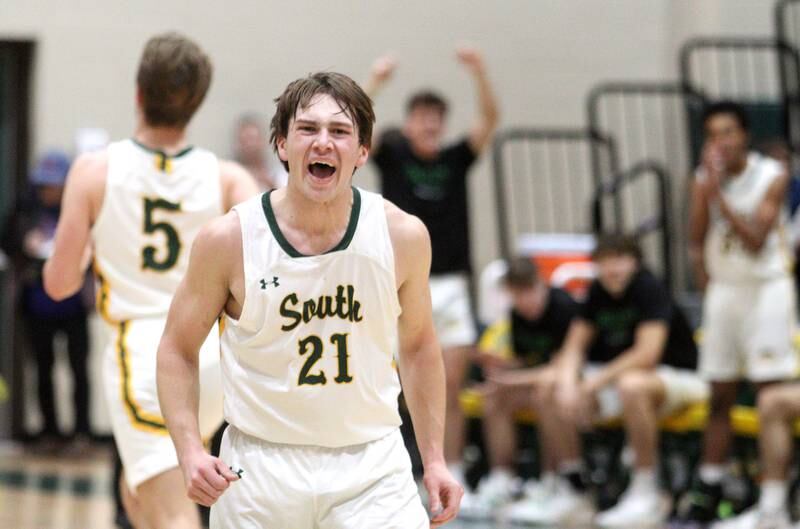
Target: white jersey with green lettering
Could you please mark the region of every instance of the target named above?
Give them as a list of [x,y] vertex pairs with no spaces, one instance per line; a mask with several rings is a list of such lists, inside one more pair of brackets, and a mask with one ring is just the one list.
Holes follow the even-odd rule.
[[188,148],[173,156],[149,149],[128,138],[108,146],[108,170],[102,207],[92,230],[96,271],[100,285],[98,292],[98,309],[108,321],[120,321],[145,317],[166,317],[173,294],[187,269],[191,245],[202,225],[223,213],[222,194],[219,163],[214,153],[198,148]]
[[[782,208],[777,220],[767,236],[765,243],[759,252],[753,253],[744,246],[720,211],[718,205],[714,202],[709,212],[709,225],[704,248],[705,260],[711,281],[738,284],[789,277],[792,263],[785,231],[785,225],[788,217],[785,208]],[[721,192],[730,207],[738,214],[747,219],[752,219],[763,201],[770,187],[784,171],[780,163],[773,159],[751,152],[748,156],[746,166],[740,174],[732,176],[723,183]],[[699,169],[696,176],[701,180],[705,178],[705,170]]]
[[242,231],[245,292],[242,313],[237,321],[227,316],[221,338],[225,420],[249,435],[277,443],[340,447],[368,442],[386,436],[400,425],[397,402],[400,386],[394,360],[398,342],[397,327],[400,310],[395,277],[394,258],[382,196],[354,188],[351,215],[345,235],[337,246],[323,255],[302,256],[281,233],[267,193],[236,206]]

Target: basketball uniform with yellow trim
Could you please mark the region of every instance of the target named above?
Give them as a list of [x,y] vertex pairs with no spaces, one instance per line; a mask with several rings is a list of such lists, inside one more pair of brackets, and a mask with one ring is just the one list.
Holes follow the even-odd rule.
[[230,488],[212,508],[211,527],[217,529],[246,527],[318,527],[322,529],[353,527],[428,528],[429,522],[414,485],[409,457],[399,432],[398,395],[401,387],[393,361],[398,347],[398,319],[401,311],[397,292],[394,255],[382,196],[352,187],[352,207],[348,226],[341,242],[326,254],[303,256],[283,236],[272,208],[269,192],[234,207],[241,223],[245,296],[239,320],[226,317],[221,339],[225,418],[230,424],[224,435],[220,456],[225,463],[244,470],[243,479]]
[[[98,280],[98,309],[110,331],[110,338],[104,361],[104,387],[115,438],[125,470],[126,480],[133,490],[143,482],[177,465],[177,457],[160,412],[156,387],[156,354],[173,294],[187,269],[191,245],[202,225],[223,213],[219,160],[212,153],[198,148],[189,148],[173,156],[151,150],[131,140],[122,140],[108,146],[108,170],[102,207],[92,230],[96,273]],[[210,437],[222,421],[222,403],[219,363],[219,330],[215,327],[200,350],[201,411],[200,422],[202,435]]]
[[[705,296],[703,311],[704,338],[701,348],[699,371],[712,381],[730,381],[744,378],[756,382],[793,378],[798,372],[798,358],[793,343],[797,314],[793,281],[790,271],[792,263],[785,233],[787,213],[782,209],[762,248],[756,253],[747,250],[717,206],[714,202],[709,212],[709,225],[704,247],[705,261],[710,279]],[[721,193],[729,206],[744,219],[753,219],[775,180],[785,171],[777,161],[754,152],[748,155],[746,166],[742,172],[727,179],[722,185]],[[706,179],[704,170],[699,169],[696,178]]]

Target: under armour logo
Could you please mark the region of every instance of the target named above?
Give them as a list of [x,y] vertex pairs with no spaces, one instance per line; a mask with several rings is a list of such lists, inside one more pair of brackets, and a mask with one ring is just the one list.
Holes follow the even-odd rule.
[[260,280],[261,287],[262,291],[266,289],[268,284],[271,284],[277,287],[279,286],[278,277],[274,276],[273,275],[273,280],[269,282],[268,282],[264,279]]

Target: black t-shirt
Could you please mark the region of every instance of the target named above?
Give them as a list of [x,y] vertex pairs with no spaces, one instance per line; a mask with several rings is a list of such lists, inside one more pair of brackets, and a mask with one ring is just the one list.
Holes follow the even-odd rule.
[[430,234],[432,247],[432,275],[454,272],[469,272],[471,268],[470,261],[469,234],[466,183],[466,173],[477,157],[465,138],[441,150],[437,158],[430,160],[423,160],[415,156],[408,141],[399,130],[393,129],[385,132],[380,139],[377,150],[372,157],[379,169],[383,196],[405,211],[419,217],[426,226]]
[[591,362],[606,363],[612,360],[633,345],[637,326],[642,322],[661,320],[669,324],[668,340],[661,359],[660,363],[680,368],[695,369],[697,365],[697,349],[693,339],[692,331],[684,314],[676,305],[661,282],[649,270],[643,269],[635,274],[623,295],[614,299],[597,280],[592,283],[581,316],[593,325],[596,331],[596,336],[588,357]]
[[511,344],[515,357],[521,359],[526,367],[531,367],[548,362],[552,356],[561,346],[566,335],[572,319],[579,314],[579,305],[568,293],[556,288],[550,288],[549,300],[546,309],[538,320],[527,320],[512,309],[511,314]]

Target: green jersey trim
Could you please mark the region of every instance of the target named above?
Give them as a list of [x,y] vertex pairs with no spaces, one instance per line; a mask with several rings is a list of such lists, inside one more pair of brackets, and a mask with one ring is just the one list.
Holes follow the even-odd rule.
[[[271,194],[274,190],[270,190],[262,195],[262,206],[267,222],[274,237],[283,250],[290,256],[294,258],[306,257],[310,257],[310,255],[303,254],[293,247],[281,231],[276,218],[272,207],[270,198]],[[352,187],[353,195],[353,202],[347,228],[343,237],[337,245],[323,253],[328,254],[335,252],[344,250],[348,248],[355,234],[360,214],[361,204],[361,196],[359,191],[356,187]]]

